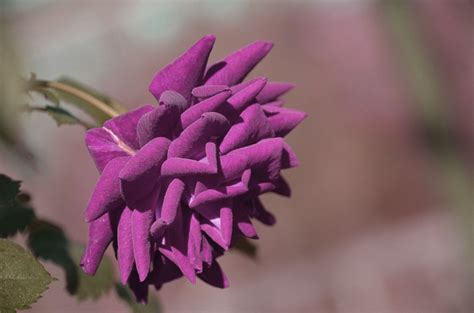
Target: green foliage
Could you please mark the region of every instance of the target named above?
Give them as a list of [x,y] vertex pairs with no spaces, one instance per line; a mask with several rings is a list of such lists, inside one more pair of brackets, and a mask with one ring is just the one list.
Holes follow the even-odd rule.
[[[87,276],[77,265],[78,277],[78,287],[75,296],[80,300],[89,300],[87,299],[95,300],[108,292],[113,287],[116,282],[116,280],[112,262],[108,256],[104,256],[95,275],[93,276]],[[76,265],[80,263],[81,256],[84,250],[84,246],[77,244],[70,244],[69,251]]]
[[253,259],[257,259],[257,246],[252,242],[248,239],[244,237],[240,237],[235,240],[235,241],[232,248],[245,255]]
[[28,247],[37,258],[52,262],[59,266],[64,270],[66,279],[66,288],[70,294],[75,294],[78,290],[78,282],[79,270],[77,265],[71,256],[69,250],[69,241],[61,228],[49,222],[41,220],[35,220],[29,227],[29,232],[27,242]]
[[19,231],[23,231],[33,220],[35,217],[34,211],[23,202],[19,200],[18,196],[20,195],[20,182],[13,180],[7,176],[0,174],[0,237],[6,237],[14,235]]
[[68,111],[63,108],[59,107],[46,105],[45,107],[37,107],[29,108],[33,111],[45,112],[52,118],[56,121],[58,127],[59,126],[67,124],[70,125],[78,124],[82,125],[87,128],[91,128],[92,126],[86,123],[78,118]]
[[116,293],[121,300],[122,300],[129,306],[133,313],[158,313],[162,311],[159,303],[156,297],[152,297],[149,293],[148,298],[148,303],[146,304],[137,303],[132,293],[129,288],[119,283],[118,282],[115,286]]
[[0,312],[16,312],[17,309],[25,309],[29,308],[31,304],[35,302],[47,288],[53,279],[40,263],[29,253],[20,246],[8,240],[0,239]]

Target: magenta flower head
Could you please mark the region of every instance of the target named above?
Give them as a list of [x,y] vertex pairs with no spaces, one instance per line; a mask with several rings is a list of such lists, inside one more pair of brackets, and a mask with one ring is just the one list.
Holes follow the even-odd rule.
[[93,275],[108,245],[113,242],[118,261],[121,281],[133,289],[139,301],[146,301],[148,286],[153,284],[158,290],[164,283],[184,275],[193,284],[197,277],[214,286],[225,288],[229,282],[215,259],[229,249],[238,236],[258,238],[251,220],[254,218],[269,226],[275,223],[275,217],[264,208],[258,197],[264,192],[273,192],[286,196],[290,195],[290,188],[280,174],[281,170],[297,166],[298,162],[293,151],[283,138],[307,116],[304,112],[283,108],[283,101],[277,98],[294,87],[291,83],[269,82],[262,76],[243,82],[248,73],[265,57],[272,47],[270,42],[258,41],[246,46],[213,65],[205,67],[216,37],[209,35],[201,39],[182,55],[158,72],[148,88],[158,101],[158,105],[146,105],[107,121],[102,127],[89,130],[86,135],[87,147],[101,174],[85,213],[89,227],[89,240],[81,264],[84,271]]

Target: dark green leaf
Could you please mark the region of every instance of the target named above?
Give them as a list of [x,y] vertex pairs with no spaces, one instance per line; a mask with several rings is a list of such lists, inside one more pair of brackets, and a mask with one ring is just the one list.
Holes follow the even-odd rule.
[[[79,300],[83,300],[90,299],[95,300],[108,292],[114,285],[116,280],[112,262],[108,256],[104,256],[98,269],[94,276],[89,276],[83,273],[83,271],[78,267],[79,277],[79,283],[76,295]],[[80,262],[84,248],[82,245],[76,244],[70,244],[70,252],[75,264],[78,266]]]
[[20,188],[20,182],[13,180],[6,175],[0,174],[0,237],[6,237],[14,235],[19,231],[23,230],[32,222],[35,217],[34,211],[25,203],[18,200]]
[[146,304],[137,303],[134,297],[132,292],[130,291],[128,287],[122,285],[122,284],[116,283],[115,288],[116,292],[119,298],[123,301],[129,306],[133,313],[157,313],[161,312],[161,307],[159,303],[157,298],[149,294],[148,297],[148,303]]
[[46,113],[55,120],[58,126],[60,126],[66,124],[72,125],[73,124],[80,124],[89,127],[89,125],[87,125],[82,121],[73,115],[68,111],[64,109],[59,107],[49,106],[44,106],[46,107],[36,108],[32,108],[31,110],[35,111],[44,112]]
[[18,309],[25,309],[29,308],[31,304],[35,302],[47,288],[53,279],[40,263],[28,252],[20,246],[8,240],[0,239],[0,312],[14,312]]
[[28,238],[27,242],[28,246],[35,256],[44,260],[50,261],[61,267],[64,270],[66,279],[66,288],[70,294],[74,294],[78,291],[78,279],[79,271],[78,267],[71,256],[69,250],[69,242],[63,230],[58,226],[43,220],[37,220],[30,225]]
[[248,239],[244,237],[238,237],[240,238],[236,239],[233,245],[233,249],[234,249],[253,259],[257,259],[257,246],[252,242]]

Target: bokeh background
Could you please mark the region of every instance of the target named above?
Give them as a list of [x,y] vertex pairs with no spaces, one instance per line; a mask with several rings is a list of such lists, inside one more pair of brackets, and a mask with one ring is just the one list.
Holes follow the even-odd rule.
[[[42,79],[54,79],[67,75],[107,93],[132,108],[154,100],[147,90],[152,75],[204,34],[215,33],[217,38],[211,62],[244,45],[260,38],[275,42],[275,48],[251,75],[264,75],[274,80],[294,82],[297,86],[286,98],[288,106],[308,112],[310,116],[286,138],[299,156],[302,166],[284,173],[294,191],[290,199],[268,194],[263,202],[278,218],[277,224],[270,228],[259,225],[258,258],[254,261],[234,251],[220,261],[231,281],[231,289],[219,290],[200,282],[195,287],[182,279],[166,285],[158,294],[165,312],[294,313],[326,312],[359,313],[474,313],[472,274],[474,139],[474,65],[473,2],[465,0],[417,0],[223,1],[16,0],[1,2],[2,44],[8,46],[8,53],[3,52],[0,67],[14,69],[25,78],[33,71]],[[2,121],[35,157],[33,161],[14,156],[4,147],[0,155],[0,171],[23,181],[25,189],[32,193],[37,213],[63,226],[74,240],[85,242],[88,231],[82,214],[98,175],[83,143],[84,130],[79,126],[56,126],[53,120],[43,114],[29,114],[14,122],[6,112],[12,109],[3,101]],[[45,265],[58,279],[29,312],[128,312],[128,308],[111,293],[97,302],[79,302],[65,293],[62,271],[51,264]],[[3,76],[2,93],[9,86]]]

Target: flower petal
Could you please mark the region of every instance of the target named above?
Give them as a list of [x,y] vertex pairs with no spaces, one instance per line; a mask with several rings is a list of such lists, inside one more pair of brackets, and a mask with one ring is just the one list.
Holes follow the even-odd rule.
[[182,128],[185,129],[190,125],[196,121],[201,117],[203,113],[210,112],[214,112],[218,111],[221,106],[226,103],[226,101],[232,94],[230,90],[225,90],[213,96],[202,101],[197,103],[186,110],[181,116],[181,120]]
[[170,260],[177,265],[184,275],[191,283],[195,284],[196,280],[196,274],[194,268],[185,255],[177,249],[173,247],[169,248],[161,247],[160,246],[159,251]]
[[180,113],[180,108],[175,105],[167,105],[162,105],[157,107],[153,110],[143,115],[138,123],[137,128],[137,133],[140,146],[143,146],[150,141],[155,138],[160,137],[165,137],[170,138],[179,119]]
[[151,194],[158,186],[157,178],[159,177],[161,165],[166,158],[167,150],[170,144],[169,139],[162,137],[158,137],[149,142],[138,151],[121,170],[119,175],[121,192],[125,201],[130,208],[135,209],[147,209],[150,204],[145,200],[151,196]]
[[158,99],[160,98],[162,92],[166,90],[174,90],[184,96],[189,103],[191,99],[191,92],[194,87],[200,84],[207,62],[210,53],[215,41],[215,36],[211,35],[206,35],[197,42],[183,54],[156,74],[155,75],[149,87],[149,91]]
[[196,121],[183,131],[180,136],[171,143],[168,152],[168,158],[177,157],[181,157],[195,159],[201,159],[205,154],[205,144],[210,141],[211,138],[215,137],[219,137],[226,133],[229,127],[229,121],[222,115],[215,112],[209,112],[201,115],[201,118]]
[[240,115],[242,122],[234,124],[229,130],[223,139],[219,147],[220,151],[225,154],[234,149],[238,148],[258,142],[260,139],[273,137],[274,133],[271,127],[267,121],[267,118],[259,104],[253,104],[245,109]]
[[272,42],[260,41],[256,41],[232,53],[219,62],[210,67],[207,71],[204,79],[207,85],[226,85],[231,86],[241,82],[250,71],[266,56],[273,46]]
[[198,274],[198,277],[204,281],[212,286],[219,288],[226,288],[230,287],[228,279],[223,271],[217,261],[215,261],[209,266],[205,266],[202,273]]
[[290,83],[282,82],[268,82],[265,86],[257,96],[256,98],[258,102],[262,104],[265,103],[276,100],[277,98],[286,93],[295,87],[295,85]]
[[106,249],[112,240],[114,236],[111,223],[110,215],[106,213],[99,218],[91,222],[89,226],[89,230],[88,243],[83,256],[81,260],[80,265],[84,272],[89,275],[95,275],[95,274],[104,254]]
[[125,207],[120,217],[118,225],[117,234],[117,245],[118,247],[117,256],[120,274],[121,283],[126,284],[131,273],[133,268],[134,262],[133,246],[132,233],[132,211],[129,207]]
[[192,91],[192,95],[197,98],[207,98],[215,95],[224,91],[229,90],[229,86],[223,85],[205,85],[194,88]]
[[269,122],[274,131],[276,136],[281,137],[285,136],[307,117],[307,113],[301,111],[273,106],[263,106],[264,111],[268,118],[268,122]]
[[104,170],[98,180],[85,212],[86,221],[90,222],[98,218],[107,212],[123,205],[120,189],[120,184],[119,173],[128,161],[129,161],[130,157],[120,157],[112,160],[105,166]]
[[132,230],[133,252],[136,266],[139,277],[140,282],[143,282],[147,277],[150,269],[151,257],[151,240],[149,230],[154,220],[155,216],[153,208],[145,211],[133,210],[132,215]]
[[257,78],[250,84],[246,87],[236,93],[231,97],[227,101],[232,107],[236,112],[240,112],[244,109],[250,104],[251,104],[259,92],[263,89],[267,82],[267,78]]
[[94,161],[96,166],[100,173],[101,173],[107,164],[112,160],[118,157],[130,156],[129,154],[117,145],[109,132],[102,128],[94,128],[87,131],[85,136],[85,140],[89,153]]
[[103,128],[107,131],[112,135],[113,139],[119,147],[128,152],[128,150],[138,150],[140,147],[136,129],[139,121],[143,115],[153,110],[155,106],[149,105],[146,105],[130,111],[117,117],[113,118],[109,120],[104,123]]

